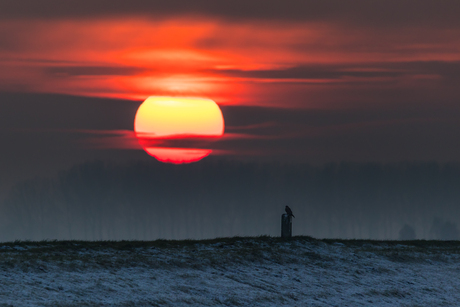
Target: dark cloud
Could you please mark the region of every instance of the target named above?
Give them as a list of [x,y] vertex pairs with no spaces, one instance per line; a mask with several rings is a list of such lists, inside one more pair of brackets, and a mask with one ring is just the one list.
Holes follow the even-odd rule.
[[408,62],[396,63],[388,65],[388,68],[393,69],[402,69],[406,71],[406,73],[413,74],[421,74],[419,75],[427,74],[436,75],[440,77],[444,78],[444,81],[458,81],[460,77],[460,61],[406,61]]
[[54,75],[75,76],[99,76],[106,75],[104,76],[113,75],[119,75],[123,76],[130,75],[134,75],[145,72],[146,70],[142,68],[132,67],[101,66],[86,66],[53,66],[45,68],[45,73]]
[[[460,148],[456,141],[460,136],[459,111],[433,108],[429,109],[364,109],[320,110],[247,107],[222,107],[227,124],[227,132],[240,132],[240,127],[245,128],[244,133],[261,138],[223,139],[214,148],[229,150],[233,149],[236,153],[255,152],[262,155],[280,158],[319,163],[330,161],[378,161],[423,160],[456,161],[456,155],[460,153]],[[253,128],[246,128],[251,122]]]
[[401,75],[401,72],[397,72],[385,71],[381,72],[363,71],[341,70],[337,67],[332,67],[327,65],[325,66],[303,66],[293,67],[285,69],[267,70],[220,70],[216,72],[229,76],[238,77],[256,78],[281,79],[339,79],[345,77],[367,77],[367,78],[387,76],[393,77]]
[[53,129],[57,130],[80,129],[133,129],[133,119],[140,102],[136,102],[123,100],[81,97],[64,95],[42,94],[26,94],[0,93],[0,105],[2,112],[0,112],[0,129],[7,130]]
[[54,0],[44,0],[40,1],[30,0],[17,1],[1,0],[0,5],[0,18],[74,18],[117,17],[129,15],[142,16],[155,18],[179,15],[204,15],[231,20],[258,20],[299,21],[303,22],[318,21],[333,21],[374,26],[395,26],[421,24],[429,26],[458,26],[460,11],[457,1],[407,0],[398,0],[378,1],[356,0],[345,1],[337,0],[310,1],[296,0],[285,2],[261,0],[246,1],[242,0],[226,1],[198,0],[194,1],[176,0],[164,0],[160,1],[140,0],[127,1],[119,0],[70,0],[66,1]]
[[430,75],[442,77],[446,79],[457,79],[460,75],[460,62],[456,61],[408,61],[405,62],[361,64],[343,65],[345,64],[335,65],[326,64],[320,65],[302,65],[283,69],[261,70],[240,70],[232,69],[207,71],[216,74],[222,74],[227,76],[236,77],[270,79],[301,79],[305,80],[330,79],[331,81],[348,77],[359,78],[394,78],[413,75]]
[[[460,148],[455,140],[460,138],[459,112],[421,108],[416,110],[386,109],[346,109],[338,110],[302,109],[291,109],[260,107],[221,106],[226,122],[226,132],[223,138],[207,138],[199,137],[185,138],[178,136],[172,139],[158,138],[146,138],[141,142],[147,147],[205,148],[215,150],[219,153],[243,159],[254,157],[265,159],[280,159],[286,161],[292,160],[319,164],[331,161],[380,161],[391,162],[403,160],[425,160],[456,161],[456,155],[460,153]],[[105,131],[99,131],[99,135],[94,136],[98,131],[79,131],[87,136],[84,140],[91,141],[93,148],[138,148],[134,135],[130,136],[123,132],[117,136],[110,135]]]
[[[198,146],[215,149],[217,153],[231,153],[230,159],[259,159],[306,162],[318,164],[334,161],[372,161],[391,162],[405,160],[457,161],[460,154],[460,111],[457,105],[435,104],[432,100],[430,104],[411,106],[400,102],[388,105],[373,105],[367,108],[327,109],[298,109],[240,106],[221,106],[226,125],[226,135],[220,140],[198,140]],[[141,150],[135,150],[136,141],[132,133],[134,116],[140,102],[44,94],[12,94],[2,93],[0,97],[0,142],[2,146],[0,165],[3,171],[2,176],[11,176],[11,183],[16,178],[23,178],[34,174],[54,172],[64,167],[93,158],[108,160],[139,159],[153,159]],[[184,145],[183,140],[174,140],[161,145]]]
[[129,159],[140,159],[149,158],[140,150],[103,150],[91,148],[86,142],[90,134],[84,129],[95,130],[133,130],[133,117],[140,102],[127,101],[46,94],[24,94],[0,93],[0,141],[2,152],[0,159],[0,192],[18,180],[39,175],[44,176],[55,174],[58,170],[68,167],[78,161],[82,162],[91,159],[98,159],[122,161]]
[[242,106],[222,106],[221,108],[225,118],[228,131],[238,130],[238,127],[244,127],[248,125],[254,125],[252,131],[260,130],[265,131],[272,129],[279,129],[280,126],[289,125],[296,126],[301,125],[314,128],[337,126],[342,127],[348,125],[362,124],[376,122],[411,121],[421,119],[427,119],[440,118],[453,120],[460,115],[460,111],[450,110],[444,110],[440,108],[428,109],[421,108],[406,110],[402,108],[396,109],[392,108],[384,109],[338,109],[334,110],[320,109],[298,109]]

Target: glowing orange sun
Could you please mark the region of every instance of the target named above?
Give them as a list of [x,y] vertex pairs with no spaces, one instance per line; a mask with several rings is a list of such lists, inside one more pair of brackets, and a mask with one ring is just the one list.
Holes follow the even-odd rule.
[[146,152],[160,161],[179,164],[180,163],[188,163],[198,161],[207,156],[213,151],[210,149],[181,147],[180,144],[211,138],[221,137],[224,132],[224,122],[221,110],[213,100],[198,98],[156,97],[149,97],[139,107],[136,114],[134,124],[134,130],[141,145]]

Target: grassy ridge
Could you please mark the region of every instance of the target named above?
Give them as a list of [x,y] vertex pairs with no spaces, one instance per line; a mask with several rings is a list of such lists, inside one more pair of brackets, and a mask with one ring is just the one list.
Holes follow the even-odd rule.
[[294,237],[286,240],[276,237],[257,237],[236,237],[205,240],[106,241],[17,241],[0,244],[0,276],[10,289],[0,293],[16,307],[26,297],[41,306],[43,301],[52,302],[48,306],[90,306],[101,305],[118,294],[112,306],[156,306],[195,305],[248,306],[258,302],[258,306],[303,305],[316,306],[342,305],[348,301],[353,305],[380,305],[425,306],[455,305],[458,300],[458,285],[458,265],[460,258],[460,241],[384,241],[362,240],[318,239],[305,236]]
[[309,236],[295,236],[291,238],[285,239],[278,237],[263,236],[251,237],[240,237],[229,237],[199,240],[185,239],[187,240],[170,240],[160,239],[152,241],[131,240],[111,241],[93,241],[73,240],[61,241],[55,240],[27,241],[18,240],[11,242],[6,242],[0,243],[0,252],[15,250],[20,251],[25,248],[30,252],[40,252],[52,249],[58,251],[74,251],[91,249],[96,251],[100,250],[109,249],[124,251],[142,248],[177,248],[192,247],[196,245],[205,246],[215,246],[213,245],[230,246],[238,243],[248,246],[262,243],[272,245],[290,243],[309,243],[314,245],[322,243],[331,244],[342,244],[347,247],[354,248],[368,247],[368,245],[394,247],[403,245],[418,248],[445,248],[453,250],[460,248],[460,241],[455,240],[451,241],[437,240],[411,240],[407,241],[393,240],[331,239],[316,239]]

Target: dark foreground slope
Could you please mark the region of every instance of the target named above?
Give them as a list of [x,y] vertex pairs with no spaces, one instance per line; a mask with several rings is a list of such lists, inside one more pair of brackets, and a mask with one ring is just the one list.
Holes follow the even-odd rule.
[[0,244],[0,306],[172,306],[191,305],[266,306],[295,305],[322,306],[364,305],[395,306],[455,305],[460,299],[460,243],[456,241],[376,241],[354,240],[318,240],[308,237],[296,237],[290,240],[268,237],[247,238],[236,237],[197,241],[188,240],[184,241],[68,241],[18,242]]

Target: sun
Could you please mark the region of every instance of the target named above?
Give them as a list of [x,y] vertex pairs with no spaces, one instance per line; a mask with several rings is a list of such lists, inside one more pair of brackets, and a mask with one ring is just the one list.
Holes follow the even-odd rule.
[[[196,98],[170,97],[157,97],[153,96],[146,99],[140,106],[137,111],[134,122],[134,130],[139,141],[144,150],[150,155],[162,162],[175,163],[185,163],[196,162],[209,155],[213,151],[208,148],[194,148],[193,145],[198,144],[197,140],[222,137],[224,130],[224,121],[222,113],[218,105],[212,99]],[[183,143],[187,145],[182,147]]]

